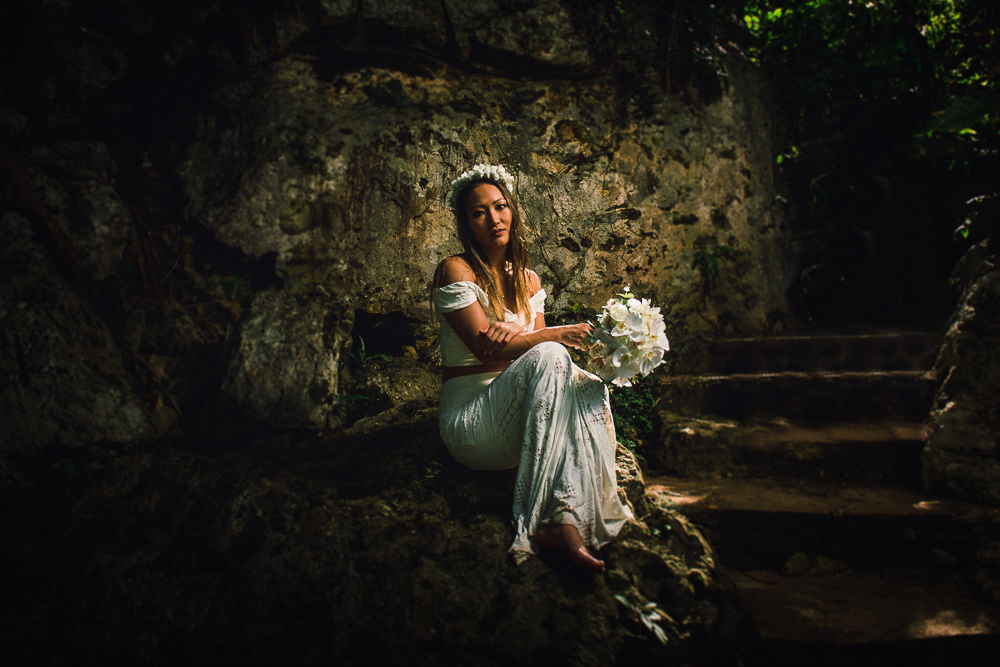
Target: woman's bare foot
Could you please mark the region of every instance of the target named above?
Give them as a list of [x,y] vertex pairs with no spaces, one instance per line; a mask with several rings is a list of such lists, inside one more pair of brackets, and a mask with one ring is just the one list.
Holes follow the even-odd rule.
[[606,570],[604,561],[594,558],[583,544],[582,540],[578,531],[574,526],[562,524],[540,526],[535,533],[534,538],[541,547],[556,549],[566,553],[575,564],[585,570],[599,574],[603,574]]

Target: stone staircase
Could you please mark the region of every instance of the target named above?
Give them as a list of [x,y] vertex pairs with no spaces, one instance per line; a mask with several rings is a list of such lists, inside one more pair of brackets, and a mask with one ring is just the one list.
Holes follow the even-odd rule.
[[659,438],[644,452],[648,463],[647,486],[658,501],[678,508],[706,531],[724,565],[733,571],[745,603],[758,621],[762,643],[749,649],[747,664],[994,664],[1000,642],[1000,606],[987,602],[968,581],[977,544],[972,521],[983,508],[930,498],[920,488],[920,461],[924,424],[936,386],[927,373],[933,360],[934,336],[919,334],[719,340],[713,345],[713,366],[703,373],[660,378],[655,392],[659,397]]

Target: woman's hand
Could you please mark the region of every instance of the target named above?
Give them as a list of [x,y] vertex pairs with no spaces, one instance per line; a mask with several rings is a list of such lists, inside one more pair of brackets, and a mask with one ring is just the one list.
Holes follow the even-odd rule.
[[588,323],[581,323],[579,324],[567,325],[559,327],[553,327],[559,332],[558,342],[570,347],[579,348],[584,344],[594,328]]
[[522,327],[515,322],[503,321],[497,321],[490,324],[487,328],[480,330],[479,335],[479,357],[488,357],[501,351],[515,337],[523,332]]

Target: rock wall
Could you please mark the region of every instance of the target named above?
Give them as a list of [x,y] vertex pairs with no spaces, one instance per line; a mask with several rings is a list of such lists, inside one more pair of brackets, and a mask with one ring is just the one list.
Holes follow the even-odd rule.
[[[32,63],[28,71],[9,68],[7,105],[0,106],[5,157],[77,252],[69,282],[100,284],[102,315],[129,351],[155,356],[152,374],[163,380],[153,401],[178,414],[188,399],[161,370],[186,368],[183,383],[196,384],[203,346],[225,344],[229,356],[213,381],[224,385],[224,398],[254,418],[282,427],[330,428],[338,420],[357,313],[405,322],[407,343],[423,363],[436,361],[435,327],[429,309],[429,283],[439,259],[460,250],[447,200],[450,180],[476,162],[502,163],[517,177],[515,192],[529,226],[533,262],[549,295],[550,320],[565,318],[575,306],[595,309],[625,284],[663,308],[673,349],[667,368],[696,368],[708,339],[722,334],[768,332],[783,323],[782,279],[787,233],[773,179],[775,134],[766,83],[737,46],[741,28],[729,17],[681,13],[687,25],[669,28],[652,4],[624,18],[612,2],[580,6],[558,0],[445,2],[215,2],[174,12],[122,1],[115,11],[94,3],[61,0],[32,6],[36,30],[11,31],[3,45]],[[330,367],[306,369],[286,355],[290,334]],[[275,321],[300,309],[315,310],[283,334]],[[277,371],[311,379],[289,394],[293,381],[268,376]],[[701,57],[700,75],[679,66]],[[161,414],[157,421],[173,429],[178,415]],[[667,45],[675,49],[674,62],[662,57]],[[122,304],[142,312],[119,316]]]
[[[530,228],[532,256],[554,315],[566,314],[576,304],[596,309],[625,284],[663,308],[675,351],[668,364],[678,370],[696,365],[706,339],[722,334],[768,332],[783,316],[781,284],[787,235],[773,180],[773,134],[762,76],[737,52],[725,56],[725,91],[717,100],[699,101],[696,93],[651,96],[639,110],[636,99],[622,97],[613,73],[596,66],[566,4],[545,0],[528,8],[497,2],[429,3],[426,11],[399,12],[393,3],[364,4],[364,26],[383,35],[398,33],[401,46],[392,53],[350,50],[355,33],[343,27],[356,20],[354,4],[325,3],[323,21],[333,27],[300,37],[285,55],[214,91],[181,167],[188,219],[209,228],[216,238],[252,257],[273,256],[288,289],[346,298],[355,309],[377,314],[400,313],[430,324],[429,286],[437,262],[460,250],[447,202],[450,181],[475,162],[503,163],[517,178],[515,192]],[[281,410],[277,393],[272,407],[256,402],[255,416],[274,421]],[[317,426],[327,419],[322,400],[307,408]],[[465,55],[460,68],[444,57],[450,47]],[[352,321],[343,317],[335,337],[346,337]],[[255,330],[244,326],[242,336],[264,346]],[[248,322],[263,316],[255,302]]]
[[0,451],[31,450],[51,445],[74,446],[104,442],[124,443],[147,438],[154,433],[147,407],[135,391],[133,380],[125,368],[115,340],[105,323],[52,267],[45,247],[34,240],[30,223],[23,217],[12,211],[0,217],[0,344],[5,354],[0,355],[0,402]]
[[959,303],[945,332],[933,372],[941,382],[929,419],[929,437],[922,456],[924,483],[932,491],[993,506],[1000,506],[1000,307],[1000,271],[994,240],[988,239],[969,250],[955,270],[951,283],[960,291]]

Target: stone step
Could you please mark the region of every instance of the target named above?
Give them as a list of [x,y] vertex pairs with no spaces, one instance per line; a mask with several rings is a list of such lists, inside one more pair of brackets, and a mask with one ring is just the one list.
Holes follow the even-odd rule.
[[712,354],[711,371],[729,373],[838,370],[928,370],[933,364],[938,338],[936,333],[905,332],[900,333],[852,335],[778,336],[716,339],[710,347]]
[[[820,480],[810,483],[780,478],[735,478],[703,481],[648,475],[646,481],[648,491],[659,502],[673,506],[706,530],[723,563],[732,569],[788,571],[824,569],[814,561],[821,557],[841,564],[854,573],[888,568],[959,567],[970,562],[975,537],[966,519],[982,509],[966,503],[950,503],[932,499],[920,491],[887,487],[843,485]],[[804,554],[809,560],[804,562],[798,554]]]
[[[732,571],[746,607],[755,617],[764,642],[747,654],[746,664],[897,664],[874,657],[891,645],[909,655],[920,655],[912,643],[923,642],[941,656],[943,640],[963,637],[977,645],[995,645],[1000,632],[1000,605],[981,600],[962,576],[971,573],[977,541],[974,524],[984,509],[970,504],[941,502],[916,491],[819,483],[809,484],[779,479],[733,479],[702,481],[647,475],[648,502],[675,507],[703,529],[723,565]],[[803,660],[803,651],[828,651],[826,655]],[[856,658],[843,663],[830,659],[833,654]]]
[[773,476],[794,477],[800,480],[841,481],[903,485],[914,485],[920,477],[920,455],[923,447],[924,425],[919,422],[862,422],[814,424],[792,423],[782,418],[757,419],[749,423],[706,417],[691,417],[662,413],[658,438],[642,450],[650,466],[667,470],[670,474],[697,479],[730,476]]
[[789,371],[776,373],[732,374],[728,375],[700,374],[662,376],[651,383],[653,393],[659,400],[660,411],[677,414],[710,414],[729,419],[745,421],[762,414],[775,415],[802,422],[823,422],[865,419],[923,420],[928,413],[936,386],[935,379],[924,371],[856,371],[806,373]]
[[[981,646],[991,639],[995,648],[1000,630],[1000,607],[976,600],[970,587],[941,572],[922,570],[894,570],[878,573],[819,576],[788,576],[764,571],[736,572],[735,579],[746,609],[755,617],[761,637],[765,642],[788,641],[822,643],[834,646],[853,645],[860,660],[848,662],[818,662],[812,664],[963,664],[971,663],[954,655],[940,663],[941,653],[935,661],[919,660],[915,662],[900,659],[903,652],[884,662],[871,657],[880,653],[878,645],[891,642],[923,644],[929,650],[934,642],[957,637],[977,637]],[[867,656],[856,648],[867,645]],[[921,655],[910,646],[910,657]],[[770,659],[757,664],[780,664]],[[786,664],[811,664],[806,661]]]
[[[929,666],[954,665],[965,667],[994,667],[1000,651],[1000,634],[950,634],[950,624],[936,624],[942,629],[941,634],[921,639],[901,639],[847,644],[812,640],[767,639],[747,650],[743,662],[749,667],[765,666],[772,667],[828,667],[832,665],[863,665],[872,666],[925,665]],[[879,615],[880,618],[905,618],[912,615],[912,610],[903,610],[898,614]]]
[[893,334],[755,337],[716,339],[711,346],[711,362],[708,371],[720,373],[746,373],[791,371],[808,372],[820,371],[913,370],[929,370],[933,364],[938,335],[934,333],[897,333]]

